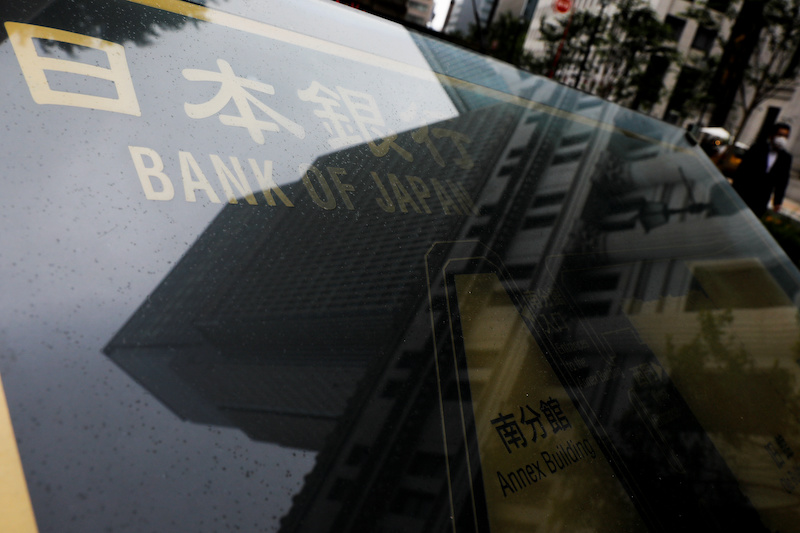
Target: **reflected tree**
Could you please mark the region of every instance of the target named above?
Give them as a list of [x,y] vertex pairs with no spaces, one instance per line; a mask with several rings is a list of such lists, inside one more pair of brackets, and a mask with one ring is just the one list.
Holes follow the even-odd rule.
[[475,24],[470,24],[468,33],[465,35],[458,31],[450,32],[449,36],[476,50],[524,69],[531,71],[534,59],[532,55],[524,49],[524,44],[527,34],[529,23],[523,18],[512,15],[509,11],[501,15],[487,28],[481,27]]
[[[800,411],[800,398],[796,391],[795,376],[789,369],[781,367],[776,359],[760,361],[739,342],[733,333],[734,315],[731,309],[722,311],[707,310],[698,312],[699,331],[689,343],[678,347],[668,338],[665,357],[671,369],[671,378],[708,430],[723,434],[728,441],[735,444],[748,435],[763,434],[777,434],[793,423]],[[714,408],[723,404],[723,409]]]
[[[162,32],[179,30],[188,24],[198,24],[197,20],[130,2],[109,2],[101,0],[66,0],[46,3],[37,6],[40,10],[20,10],[4,15],[6,20],[25,22],[95,37],[121,44],[132,43],[138,46],[151,45]],[[74,45],[62,42],[54,43],[44,43],[45,47],[56,46],[70,53],[74,51]],[[199,0],[192,3],[205,6],[207,0]],[[5,31],[0,40],[6,37]]]
[[[541,17],[540,29],[545,46],[545,51],[542,57],[536,58],[534,67],[538,73],[562,80],[564,73],[579,65],[585,56],[590,55],[589,44],[594,35],[594,48],[601,49],[606,45],[606,36],[599,29],[607,26],[608,16],[600,16],[585,10],[575,12],[572,17],[551,18]],[[587,70],[596,70],[596,61],[591,61]]]
[[644,0],[621,0],[607,13],[603,11],[596,13],[587,10],[577,11],[569,17],[557,19],[542,19],[541,26],[542,37],[545,42],[545,60],[539,64],[549,69],[555,78],[568,83],[575,83],[581,88],[599,96],[637,108],[658,100],[662,83],[661,77],[648,66],[657,58],[664,68],[678,57],[672,37],[673,31],[667,24],[660,21],[656,12]]

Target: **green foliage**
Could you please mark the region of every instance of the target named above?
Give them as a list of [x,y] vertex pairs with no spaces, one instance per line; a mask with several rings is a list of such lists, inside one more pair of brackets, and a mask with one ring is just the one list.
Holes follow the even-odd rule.
[[671,37],[672,29],[658,19],[656,12],[643,0],[622,0],[608,9],[598,13],[577,10],[572,16],[558,19],[542,19],[541,30],[548,60],[541,62],[551,68],[555,77],[601,96],[637,107],[643,104],[652,104],[660,95],[662,78],[648,71],[648,66],[654,57],[660,57],[662,61],[674,61],[677,57]]
[[547,19],[543,17],[541,21],[540,30],[546,45],[546,58],[542,63],[548,71],[552,68],[560,47],[562,52],[558,57],[556,72],[563,71],[569,67],[579,65],[590,41],[593,33],[595,33],[595,45],[606,44],[601,29],[607,26],[608,16],[602,16],[586,11],[578,11],[570,17],[564,17],[557,19]]
[[499,17],[488,29],[485,34],[488,54],[515,65],[523,67],[531,63],[532,55],[523,48],[529,24],[523,19],[506,12]]
[[523,19],[515,16],[507,12],[498,17],[488,28],[480,28],[474,24],[470,25],[468,34],[464,35],[459,32],[451,32],[451,36],[464,41],[467,45],[488,55],[502,60],[529,71],[534,61],[533,56],[523,48],[528,29],[528,23]]
[[[476,49],[530,71],[549,76],[597,95],[636,109],[648,109],[664,96],[663,77],[669,65],[684,65],[694,72],[691,83],[685,87],[677,87],[669,105],[682,116],[702,115],[716,104],[714,95],[710,94],[710,82],[719,67],[719,56],[692,50],[683,56],[677,52],[672,27],[662,22],[646,0],[621,0],[608,4],[599,11],[577,10],[567,16],[547,16],[541,18],[540,31],[545,51],[534,56],[523,49],[528,23],[506,12],[488,28],[471,27],[464,39]],[[800,71],[800,0],[743,0],[747,2],[764,2],[762,31],[758,49],[753,53],[739,91],[740,124],[735,128],[737,136],[759,104],[771,97]],[[697,0],[681,15],[696,21],[702,27],[719,31],[732,23],[741,4],[735,1],[717,0]],[[724,44],[718,32],[719,45]]]
[[753,370],[753,363],[752,358],[741,346],[737,346],[732,335],[727,335],[726,330],[733,324],[733,315],[731,309],[721,312],[701,311],[697,314],[700,325],[700,331],[694,339],[689,343],[680,347],[675,347],[670,340],[667,346],[667,359],[674,375],[685,379],[691,376],[701,376],[704,369],[708,367],[718,367],[726,371],[732,372],[738,375]]
[[[711,13],[708,8],[706,3],[697,3],[699,4],[693,5],[681,14],[682,17],[695,20],[698,24],[700,26],[718,31],[720,26],[716,18]],[[731,18],[735,17],[735,13],[734,12]]]
[[[729,442],[735,445],[748,435],[765,432],[777,434],[794,425],[800,404],[794,372],[780,366],[776,358],[770,363],[768,353],[755,356],[747,351],[734,337],[734,313],[731,309],[723,311],[702,311],[698,312],[699,331],[689,343],[677,347],[668,339],[666,358],[671,369],[670,373],[674,383],[706,428],[723,434]],[[709,408],[713,401],[726,404],[725,410]]]
[[800,224],[789,218],[778,214],[771,214],[764,217],[762,221],[769,232],[778,243],[793,263],[800,268]]
[[715,97],[710,91],[711,81],[719,63],[719,55],[703,55],[698,58],[694,58],[691,62],[684,60],[685,63],[691,63],[691,67],[696,74],[694,83],[686,86],[674,86],[672,98],[683,103],[675,111],[682,117],[702,115],[707,109],[715,103]]
[[739,98],[740,118],[734,133],[734,140],[739,136],[757,107],[766,100],[776,95],[785,83],[796,74],[798,53],[800,46],[800,0],[768,0],[764,5],[762,27],[757,45],[751,56],[739,88]]
[[616,101],[629,101],[637,92],[645,81],[646,68],[652,57],[659,56],[673,60],[677,57],[671,40],[672,30],[669,26],[659,21],[656,14],[649,5],[641,0],[623,0],[617,5],[618,9],[613,18],[610,29],[611,35],[618,35],[622,37],[614,46],[607,47],[605,54],[609,63],[614,66],[618,74],[612,95]]

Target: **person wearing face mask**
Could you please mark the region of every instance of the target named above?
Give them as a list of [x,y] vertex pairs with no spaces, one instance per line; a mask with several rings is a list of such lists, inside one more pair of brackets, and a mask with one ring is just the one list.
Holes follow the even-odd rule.
[[745,153],[733,179],[733,187],[753,212],[760,218],[765,213],[771,196],[774,211],[779,211],[781,206],[789,179],[792,162],[792,157],[788,152],[788,140],[791,130],[790,125],[783,123],[776,123],[772,128],[770,137],[765,142],[756,144]]

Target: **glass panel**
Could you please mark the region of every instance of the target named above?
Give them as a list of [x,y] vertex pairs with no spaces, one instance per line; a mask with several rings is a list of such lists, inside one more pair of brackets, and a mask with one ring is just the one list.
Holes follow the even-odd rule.
[[274,531],[750,530],[797,531],[798,457],[797,303],[800,275],[700,150],[679,129],[331,2],[270,2],[224,1],[205,7],[178,1],[56,1],[4,21],[8,37],[0,43],[4,105],[1,285],[0,369],[11,421],[0,418],[0,468],[21,463],[39,530]]

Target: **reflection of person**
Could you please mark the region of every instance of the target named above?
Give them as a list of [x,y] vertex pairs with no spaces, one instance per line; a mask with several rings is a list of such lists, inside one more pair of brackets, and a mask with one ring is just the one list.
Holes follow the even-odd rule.
[[787,151],[790,126],[784,123],[778,123],[773,126],[771,135],[766,142],[756,144],[745,153],[733,179],[733,187],[758,218],[765,213],[770,197],[773,197],[773,208],[776,212],[780,209],[788,183],[792,161],[792,157]]

